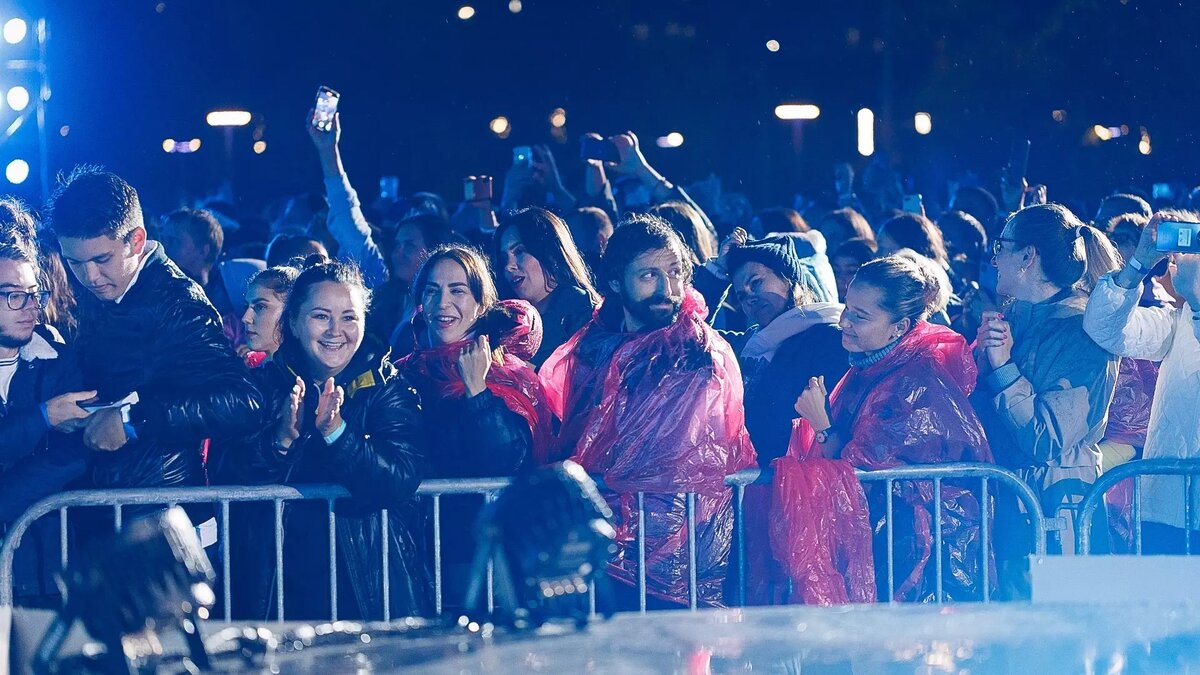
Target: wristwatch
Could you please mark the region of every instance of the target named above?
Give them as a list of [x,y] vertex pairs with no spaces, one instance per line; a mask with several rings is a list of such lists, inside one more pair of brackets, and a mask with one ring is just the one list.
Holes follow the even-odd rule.
[[816,432],[815,440],[820,444],[824,444],[828,442],[829,438],[835,433],[834,427],[831,425],[830,427]]

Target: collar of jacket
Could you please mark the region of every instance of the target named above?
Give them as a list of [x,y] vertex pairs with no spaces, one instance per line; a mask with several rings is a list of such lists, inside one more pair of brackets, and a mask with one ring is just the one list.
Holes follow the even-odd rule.
[[20,358],[25,361],[44,360],[53,360],[59,357],[59,351],[56,345],[62,346],[63,341],[54,328],[45,324],[37,324],[35,328],[30,342],[20,348],[19,353]]
[[[389,360],[390,352],[377,337],[367,334],[348,365],[334,378],[336,385],[343,387],[347,400],[351,399],[357,392],[383,384],[395,371]],[[299,353],[299,348],[292,340],[286,340],[272,358],[272,362],[292,377],[300,377],[306,381],[312,379],[303,374],[304,357]]]

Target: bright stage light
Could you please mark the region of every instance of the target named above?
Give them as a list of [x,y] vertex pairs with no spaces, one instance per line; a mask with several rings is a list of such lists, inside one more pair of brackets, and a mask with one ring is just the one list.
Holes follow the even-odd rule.
[[175,150],[176,141],[170,138],[166,138],[162,143],[162,148],[165,153],[173,153]]
[[475,9],[471,6],[467,5],[459,8],[457,15],[460,20],[468,20],[472,18],[476,13]]
[[218,110],[207,113],[206,120],[208,125],[216,127],[227,126],[245,126],[249,124],[252,116],[250,112],[242,110]]
[[783,120],[813,120],[818,118],[820,114],[820,110],[818,106],[810,104],[781,104],[775,108],[775,114],[778,119]]
[[776,40],[772,39],[766,42],[766,47],[768,51],[773,52],[778,52],[780,49],[780,43]]
[[3,36],[5,41],[10,44],[16,44],[22,41],[27,34],[28,27],[26,22],[19,18],[14,18],[7,21],[3,26]]
[[261,154],[266,151],[267,145],[265,141],[260,140],[253,143],[253,152],[256,154]]
[[858,111],[857,116],[857,149],[860,155],[865,156],[870,156],[875,152],[874,135],[874,113],[868,108],[863,108]]
[[566,114],[564,109],[560,108],[556,108],[551,114],[549,118],[551,126],[555,128],[561,128],[565,126],[566,122]]
[[5,171],[5,175],[9,182],[15,185],[21,184],[28,178],[30,170],[29,164],[25,160],[19,159],[15,159],[8,164]]
[[22,86],[14,86],[7,91],[6,100],[9,106],[15,111],[19,112],[24,110],[28,105],[30,101],[30,96],[28,90]]
[[193,138],[187,143],[188,152],[196,152],[201,146],[201,140],[198,138]]
[[914,117],[914,126],[917,133],[921,135],[928,135],[931,131],[932,125],[930,113],[924,112],[918,112]]
[[1093,128],[1093,133],[1102,141],[1107,141],[1112,139],[1113,135],[1110,129],[1102,125],[1095,125]]
[[684,138],[682,134],[678,132],[671,132],[665,136],[656,139],[656,146],[664,148],[676,148],[682,146],[684,142]]
[[511,130],[511,126],[509,120],[503,116],[498,116],[489,123],[490,130],[496,135],[502,138],[507,137]]
[[515,14],[521,12],[523,8],[522,0],[511,0],[508,4],[508,8],[510,12]]

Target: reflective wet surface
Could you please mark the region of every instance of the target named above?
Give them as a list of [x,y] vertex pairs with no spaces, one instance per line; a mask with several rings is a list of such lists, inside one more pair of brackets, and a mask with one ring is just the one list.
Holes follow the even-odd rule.
[[[863,606],[836,608],[787,607],[623,615],[593,624],[586,631],[560,630],[537,636],[515,635],[477,625],[474,631],[410,625],[397,633],[380,626],[340,625],[341,630],[285,642],[274,666],[281,672],[388,672],[406,669],[427,673],[543,672],[548,673],[726,673],[741,672],[796,673],[1160,673],[1200,672],[1200,606],[1089,606],[972,605],[959,607]],[[271,666],[261,663],[240,672],[270,672]]]

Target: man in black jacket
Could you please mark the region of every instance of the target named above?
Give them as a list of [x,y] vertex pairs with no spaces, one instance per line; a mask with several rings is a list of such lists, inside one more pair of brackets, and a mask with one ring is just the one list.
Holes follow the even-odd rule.
[[204,440],[236,438],[262,426],[262,397],[222,334],[221,320],[201,289],[166,256],[160,244],[148,240],[137,192],[126,182],[112,173],[93,167],[79,167],[64,181],[53,195],[50,214],[65,259],[78,281],[89,291],[80,300],[78,351],[84,381],[105,402],[137,397],[132,405],[99,410],[88,418],[82,438],[87,447],[101,452],[92,461],[91,481],[98,487],[204,486],[206,479],[203,454]]

